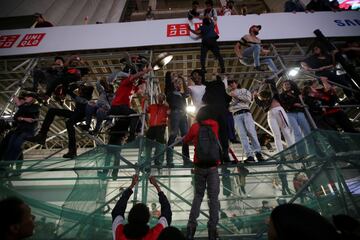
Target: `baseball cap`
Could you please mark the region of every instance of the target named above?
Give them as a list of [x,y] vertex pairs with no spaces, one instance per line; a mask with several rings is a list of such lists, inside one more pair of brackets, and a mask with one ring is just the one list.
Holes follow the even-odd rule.
[[249,28],[249,32],[252,28],[256,27],[259,28],[260,31],[262,27],[261,25],[253,25]]

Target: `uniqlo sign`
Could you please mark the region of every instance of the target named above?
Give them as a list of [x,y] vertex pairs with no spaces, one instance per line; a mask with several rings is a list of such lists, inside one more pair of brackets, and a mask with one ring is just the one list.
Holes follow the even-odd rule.
[[34,47],[38,46],[44,37],[45,35],[45,33],[37,33],[35,34],[26,34],[18,45],[17,47]]
[[[186,36],[190,36],[190,32],[188,28],[189,26],[190,25],[186,23],[184,24],[168,24],[167,27],[167,37],[173,37]],[[194,26],[195,30],[199,30],[198,29],[201,25],[201,23],[195,23]],[[218,35],[219,33],[218,27],[216,24],[215,29],[215,31]]]
[[0,48],[11,48],[13,45],[17,40],[20,36],[20,34],[15,34],[17,35],[4,35],[0,36]]
[[185,36],[189,36],[190,34],[190,32],[188,28],[189,24],[168,24],[167,27],[167,37],[172,37]]

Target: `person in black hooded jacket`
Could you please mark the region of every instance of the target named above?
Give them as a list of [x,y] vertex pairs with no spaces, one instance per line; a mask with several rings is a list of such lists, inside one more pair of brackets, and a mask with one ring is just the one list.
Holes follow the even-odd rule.
[[160,188],[155,178],[152,175],[149,179],[150,183],[154,185],[158,193],[160,205],[161,205],[161,214],[159,218],[158,223],[152,228],[149,227],[148,223],[150,219],[150,213],[149,209],[146,205],[142,203],[138,203],[133,206],[129,213],[128,218],[128,223],[124,225],[125,219],[125,212],[128,201],[134,190],[132,190],[139,180],[139,176],[134,174],[131,185],[123,192],[121,197],[115,206],[111,214],[112,216],[112,222],[113,238],[114,240],[133,239],[139,239],[156,240],[164,228],[165,228],[171,224],[172,216],[171,207],[169,202],[167,198]]

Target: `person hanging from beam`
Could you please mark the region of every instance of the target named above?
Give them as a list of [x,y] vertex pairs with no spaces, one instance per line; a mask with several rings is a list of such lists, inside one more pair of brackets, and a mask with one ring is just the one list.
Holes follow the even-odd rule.
[[225,73],[225,67],[223,58],[220,52],[220,48],[219,48],[217,40],[219,36],[215,31],[215,25],[213,20],[209,17],[204,17],[203,21],[202,22],[202,26],[198,27],[200,28],[196,30],[191,29],[190,24],[189,26],[189,30],[193,33],[197,35],[201,36],[202,40],[201,45],[201,51],[200,55],[201,69],[203,73],[206,73],[206,69],[205,62],[206,64],[207,53],[209,50],[212,52],[216,59],[218,59],[220,67],[220,71],[221,73]]

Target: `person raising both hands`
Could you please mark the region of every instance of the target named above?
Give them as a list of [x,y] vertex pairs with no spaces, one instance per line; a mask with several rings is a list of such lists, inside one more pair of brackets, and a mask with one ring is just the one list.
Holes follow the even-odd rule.
[[125,212],[128,201],[133,192],[133,188],[137,185],[139,181],[139,175],[134,175],[131,183],[129,187],[123,192],[121,197],[115,206],[112,212],[112,222],[113,238],[114,240],[127,239],[144,239],[148,240],[157,239],[163,229],[170,225],[172,218],[172,213],[169,201],[165,195],[162,191],[155,177],[151,176],[149,178],[150,183],[155,187],[158,193],[160,205],[161,205],[161,214],[159,218],[158,223],[152,228],[149,227],[148,223],[150,219],[150,213],[149,209],[146,205],[142,203],[138,203],[133,206],[129,213],[128,218],[127,224],[125,224]]

